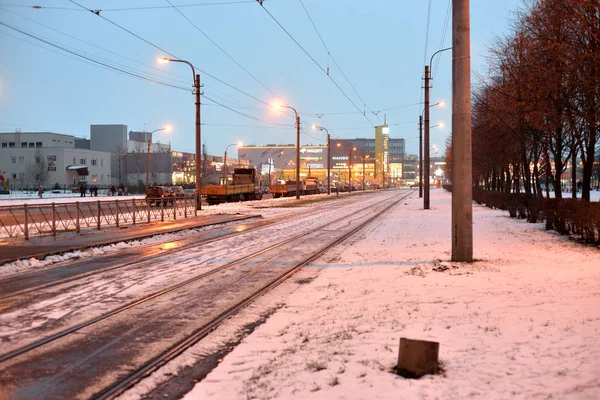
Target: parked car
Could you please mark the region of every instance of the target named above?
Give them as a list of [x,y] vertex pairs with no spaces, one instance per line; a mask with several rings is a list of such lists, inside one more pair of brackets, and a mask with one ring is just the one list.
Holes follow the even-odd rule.
[[194,190],[196,189],[184,189],[183,191],[185,195],[194,195],[196,191]]
[[175,195],[170,187],[162,186],[149,186],[146,192],[146,201],[149,206],[162,204],[167,205],[173,205],[175,199]]
[[185,195],[185,193],[183,187],[179,186],[171,186],[170,188],[173,192],[175,197],[184,197]]

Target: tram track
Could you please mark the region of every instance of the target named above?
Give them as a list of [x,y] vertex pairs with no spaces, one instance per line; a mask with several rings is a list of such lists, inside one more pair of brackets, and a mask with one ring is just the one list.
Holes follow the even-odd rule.
[[[242,266],[237,274],[221,275],[222,280],[230,279],[232,286],[239,285],[231,293],[244,295],[223,310],[217,310],[217,314],[210,317],[207,322],[166,349],[145,362],[133,371],[118,379],[93,397],[100,399],[108,398],[120,392],[137,380],[179,354],[202,338],[222,321],[235,313],[272,288],[278,285],[306,264],[317,258],[332,247],[351,236],[409,195],[409,193],[403,196],[393,196],[350,215],[345,215],[318,227],[311,231],[298,234],[278,242],[260,250],[215,268],[165,289],[151,294],[139,300],[115,309],[98,317],[94,318],[36,342],[0,356],[0,365],[31,352],[40,354],[39,349],[62,338],[144,304],[152,301],[188,286],[193,286],[199,282],[237,266]],[[299,260],[293,260],[293,265],[281,269],[272,267],[273,261],[279,259],[283,260],[293,252],[289,250],[301,246],[310,236],[314,237],[334,238],[316,250],[302,255]],[[261,273],[269,277],[267,281],[261,282],[258,288],[248,292],[246,287],[239,286],[241,281],[256,279]],[[199,290],[203,293],[218,293],[222,290],[216,282],[207,286],[208,290]],[[349,229],[341,234],[327,228],[340,224],[338,230]],[[172,298],[184,297],[188,294],[180,294]],[[260,260],[259,256],[266,256],[266,260]],[[285,266],[286,262],[281,261],[280,264]],[[111,341],[107,346],[113,345]],[[120,323],[115,322],[116,327]]]
[[[0,308],[8,301],[16,297],[65,284],[80,279],[126,267],[145,261],[155,260],[159,257],[169,256],[186,251],[197,246],[208,245],[217,241],[245,234],[277,225],[292,222],[304,218],[304,215],[291,216],[287,214],[265,220],[249,223],[236,223],[235,227],[244,227],[240,229],[227,227],[200,233],[192,236],[134,248],[120,251],[116,254],[109,254],[96,257],[91,261],[86,258],[75,261],[71,260],[63,261],[41,271],[30,271],[9,276],[5,278],[0,278]],[[336,204],[331,204],[315,213],[324,214],[335,208]],[[105,267],[93,267],[105,264],[107,260],[111,261],[118,257],[120,261],[115,264]],[[69,271],[55,273],[57,268],[65,268]],[[53,275],[65,276],[58,279],[53,279]],[[170,244],[168,248],[164,248],[165,242]],[[140,252],[147,253],[140,256]],[[361,203],[360,199],[356,203]]]

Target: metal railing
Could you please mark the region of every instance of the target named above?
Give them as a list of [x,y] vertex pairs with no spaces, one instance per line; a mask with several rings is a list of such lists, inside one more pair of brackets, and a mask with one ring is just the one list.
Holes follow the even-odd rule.
[[28,239],[33,236],[56,235],[60,233],[71,232],[81,233],[81,231],[94,229],[99,230],[106,227],[145,223],[156,221],[172,220],[197,216],[195,195],[182,197],[92,201],[88,202],[81,202],[34,204],[27,204],[16,206],[0,206],[0,241],[10,238],[21,237]]

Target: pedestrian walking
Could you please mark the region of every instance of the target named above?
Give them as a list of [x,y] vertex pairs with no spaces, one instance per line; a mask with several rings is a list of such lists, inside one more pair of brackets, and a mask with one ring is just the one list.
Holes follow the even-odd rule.
[[111,194],[112,196],[116,195],[116,189],[114,185],[112,185],[110,189]]
[[40,185],[38,191],[38,197],[41,198],[43,197],[43,194],[44,190],[42,185]]
[[95,184],[94,186],[94,197],[97,197],[98,195],[98,188]]
[[85,183],[82,183],[80,186],[80,197],[86,197],[86,192],[87,188]]

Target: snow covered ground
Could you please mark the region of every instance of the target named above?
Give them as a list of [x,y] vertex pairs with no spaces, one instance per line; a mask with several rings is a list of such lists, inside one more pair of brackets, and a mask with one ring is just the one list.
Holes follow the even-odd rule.
[[[185,399],[399,399],[459,399],[466,398],[495,399],[518,398],[596,399],[600,398],[600,282],[600,249],[580,245],[553,232],[544,231],[543,226],[509,218],[506,212],[474,205],[474,255],[478,261],[471,264],[450,262],[450,194],[441,190],[432,190],[432,210],[424,211],[416,195],[306,268],[293,278],[225,324],[181,358],[166,366],[162,375],[175,374],[180,366],[201,358],[241,333],[234,327],[268,311],[278,304],[282,306],[238,346],[201,382],[187,395]],[[415,380],[403,379],[390,372],[397,361],[399,337],[438,341],[445,374]],[[160,371],[123,397],[135,398],[162,379]]]

